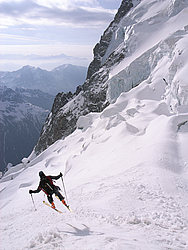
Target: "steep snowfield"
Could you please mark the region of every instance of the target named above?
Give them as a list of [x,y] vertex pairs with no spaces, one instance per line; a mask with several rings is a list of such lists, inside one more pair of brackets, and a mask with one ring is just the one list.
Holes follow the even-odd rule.
[[[129,58],[115,67],[111,73],[111,78],[108,83],[112,91],[108,93],[109,99],[114,103],[109,106],[101,113],[92,113],[80,118],[77,123],[78,129],[64,140],[59,140],[37,157],[33,154],[29,157],[30,163],[20,164],[9,170],[0,182],[0,233],[2,240],[0,246],[1,250],[49,249],[72,250],[168,250],[188,250],[188,156],[187,152],[188,144],[188,83],[186,75],[188,64],[187,29],[185,25],[187,10],[187,1],[150,1],[142,0],[131,13],[146,22],[139,28],[141,35],[134,40],[143,45],[144,51],[140,44]],[[64,214],[59,214],[43,204],[44,193],[32,194],[38,211],[35,211],[28,190],[37,188],[39,180],[38,173],[41,169],[52,176],[63,172],[68,199],[73,212],[71,213],[54,197],[56,205]],[[145,25],[149,19],[153,20],[153,16],[157,16],[159,26],[155,23],[153,29],[158,29],[158,35],[149,37],[148,44],[142,42],[142,28],[149,31]],[[140,78],[138,86],[126,93],[118,94],[122,92],[129,73],[135,80],[134,76]],[[165,18],[169,19],[169,25],[161,26],[162,22]],[[159,33],[169,29],[169,33],[165,37]],[[61,180],[57,180],[56,185],[61,186],[64,194]],[[177,8],[166,8],[170,2]],[[156,15],[165,9],[162,16]]]
[[[25,166],[19,165],[12,169],[1,181],[0,185],[1,213],[1,236],[3,240],[0,249],[79,249],[83,250],[106,249],[130,250],[135,249],[175,249],[188,249],[188,157],[187,153],[188,139],[188,112],[171,115],[166,104],[163,100],[158,102],[162,91],[161,86],[157,84],[148,85],[144,83],[127,93],[123,93],[118,99],[116,103],[111,105],[100,114],[94,113],[80,118],[78,122],[78,129],[71,135],[64,140],[58,141],[36,158],[32,154],[30,158],[31,162]],[[57,199],[55,202],[58,208],[62,210],[64,214],[59,214],[41,203],[44,198],[44,193],[33,195],[37,209],[35,212],[28,190],[36,188],[39,180],[38,175],[39,170],[43,170],[47,174],[54,175],[63,172],[69,202],[73,210],[71,214]],[[56,184],[63,186],[59,179]],[[17,177],[13,176],[21,172]]]
[[[147,83],[153,82],[153,77],[160,85],[163,78],[164,78],[169,86],[169,89],[180,92],[183,96],[185,91],[187,93],[187,86],[182,79],[186,79],[185,74],[188,69],[187,59],[188,53],[187,47],[188,41],[188,2],[183,0],[150,1],[146,0],[142,0],[141,3],[131,10],[120,22],[118,31],[111,42],[111,46],[109,48],[117,47],[116,52],[120,51],[124,48],[126,52],[126,57],[120,64],[116,65],[110,73],[110,78],[108,82],[108,100],[111,102],[115,101],[120,94],[125,91],[129,91],[133,87],[139,85],[143,80],[147,80]],[[172,107],[175,111],[178,100],[169,100]],[[182,102],[185,101],[182,95]]]

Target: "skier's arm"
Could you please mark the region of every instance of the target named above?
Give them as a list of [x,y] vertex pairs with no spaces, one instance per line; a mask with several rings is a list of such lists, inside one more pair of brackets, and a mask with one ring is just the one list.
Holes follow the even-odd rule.
[[60,171],[60,174],[56,176],[48,176],[52,179],[58,180],[61,176],[62,178],[62,173]]
[[37,186],[39,187],[35,190],[29,190],[30,195],[32,193],[38,193],[42,190],[40,186]]

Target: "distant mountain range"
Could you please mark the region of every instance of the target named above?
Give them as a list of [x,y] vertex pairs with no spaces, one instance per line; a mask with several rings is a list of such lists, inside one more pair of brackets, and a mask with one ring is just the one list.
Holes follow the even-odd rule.
[[4,171],[8,163],[16,164],[20,162],[22,158],[26,157],[30,154],[40,135],[41,130],[46,118],[50,111],[56,94],[64,92],[66,93],[71,91],[74,92],[78,86],[86,79],[86,69],[85,67],[66,64],[58,67],[51,71],[49,71],[29,66],[25,66],[16,71],[10,72],[0,72],[0,150],[0,171]]
[[50,110],[54,101],[55,96],[41,91],[42,90],[35,89],[17,88],[16,87],[15,92],[20,95],[24,102],[29,103],[33,104],[32,105],[40,107],[46,110]]
[[54,97],[50,95],[37,90],[20,89],[18,88],[15,90],[8,88],[4,86],[0,86],[0,152],[0,171],[4,171],[8,163],[16,164],[20,162],[24,157],[28,156],[31,152],[38,139],[43,124],[49,111],[46,109],[51,107]]
[[55,68],[51,71],[43,70],[44,69],[29,66],[25,66],[20,69],[16,71],[10,72],[0,72],[0,85],[9,87],[13,89],[17,88],[38,89],[42,91],[50,94],[55,95],[60,92],[69,92],[69,91],[73,92],[76,90],[77,86],[83,83],[86,77],[87,72],[87,68],[82,66],[78,66],[69,64],[65,64]]

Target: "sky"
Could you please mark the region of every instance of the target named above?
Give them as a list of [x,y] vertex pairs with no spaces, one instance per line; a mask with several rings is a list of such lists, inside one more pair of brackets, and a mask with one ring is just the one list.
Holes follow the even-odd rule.
[[69,63],[86,66],[91,62],[93,55],[93,48],[100,39],[100,37],[113,19],[121,3],[121,0],[0,0],[0,71],[11,71],[16,70],[25,65],[29,65],[43,68],[49,70],[62,64]]

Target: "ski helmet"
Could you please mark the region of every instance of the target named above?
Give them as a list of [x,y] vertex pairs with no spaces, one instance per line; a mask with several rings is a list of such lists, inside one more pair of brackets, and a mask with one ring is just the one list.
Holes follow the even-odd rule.
[[40,178],[44,177],[45,175],[43,171],[40,171],[39,174]]

